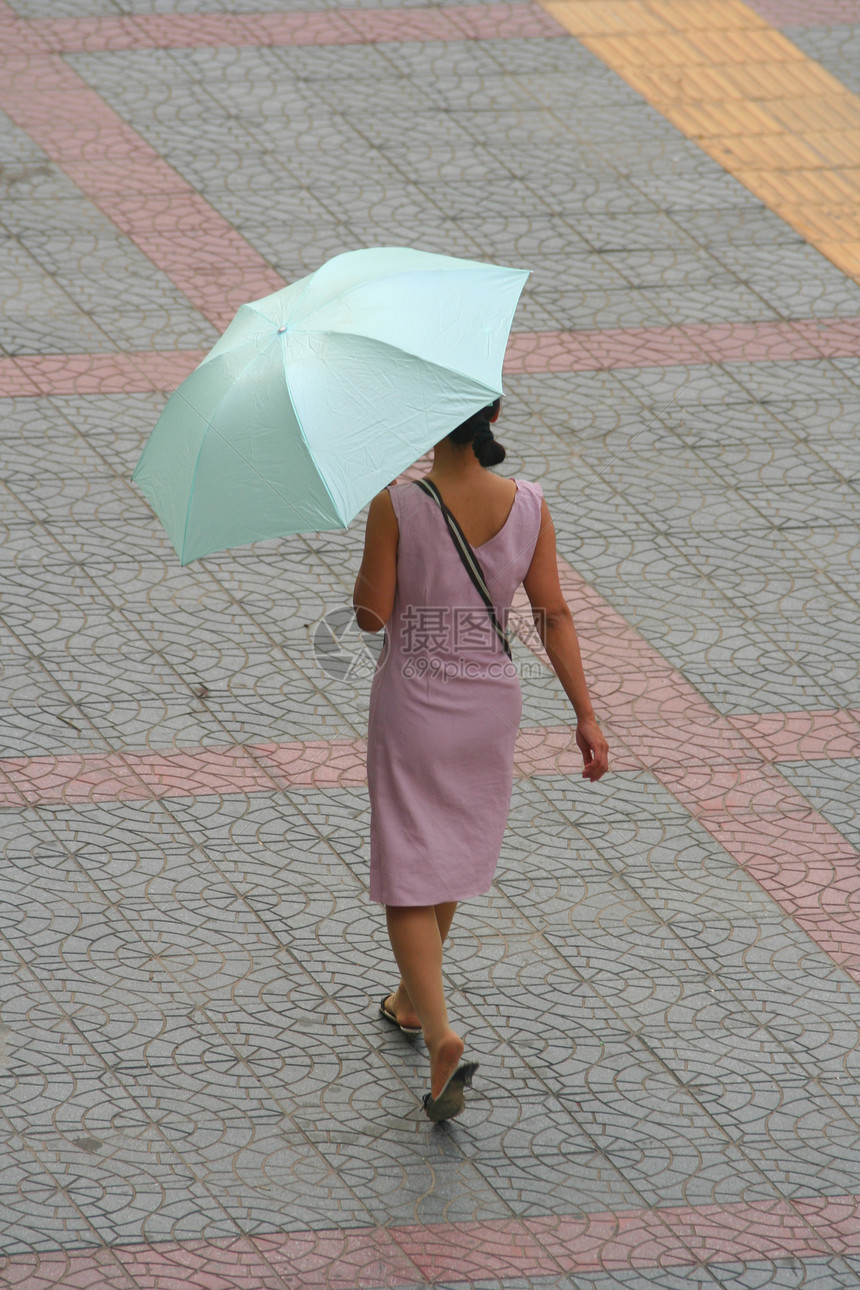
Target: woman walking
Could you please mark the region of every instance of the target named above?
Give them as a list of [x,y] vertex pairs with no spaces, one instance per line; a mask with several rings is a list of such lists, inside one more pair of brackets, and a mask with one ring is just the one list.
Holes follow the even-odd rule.
[[401,976],[398,988],[379,1005],[384,1016],[407,1033],[423,1033],[430,1057],[430,1091],[423,1100],[427,1116],[437,1122],[460,1114],[476,1063],[461,1063],[465,1042],[449,1024],[442,977],[442,951],[458,902],[486,892],[492,881],[507,821],[512,787],[514,747],[522,706],[519,678],[509,656],[505,626],[514,591],[524,584],[544,647],[577,716],[576,740],[584,759],[583,777],[596,782],[608,769],[608,747],[594,716],[585,681],[575,629],[559,583],[553,525],[538,484],[498,477],[487,469],[502,462],[506,452],[493,435],[499,400],[471,417],[436,446],[427,490],[416,482],[393,486],[374,497],[368,516],[364,553],[353,596],[359,625],[365,631],[387,630],[371,691],[367,761],[371,811],[370,896],[385,906],[389,938]]

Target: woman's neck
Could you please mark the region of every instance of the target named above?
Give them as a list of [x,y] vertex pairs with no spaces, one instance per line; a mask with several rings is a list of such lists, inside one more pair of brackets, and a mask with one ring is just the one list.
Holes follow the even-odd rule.
[[466,478],[484,473],[484,468],[475,456],[471,444],[461,445],[452,444],[447,438],[435,445],[431,473],[435,478]]

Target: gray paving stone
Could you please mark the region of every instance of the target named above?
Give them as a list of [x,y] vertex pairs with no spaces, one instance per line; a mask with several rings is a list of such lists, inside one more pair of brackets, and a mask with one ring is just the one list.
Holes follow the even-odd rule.
[[86,315],[84,311],[76,308],[65,294],[57,287],[44,290],[40,287],[38,293],[24,303],[12,301],[0,326],[0,347],[7,355],[46,354],[62,354],[72,352],[109,352],[119,348],[106,331]]
[[854,360],[810,360],[799,362],[732,363],[732,373],[740,384],[756,401],[771,405],[802,399],[856,398],[857,385],[852,378],[856,369]]
[[[4,1170],[3,1204],[7,1216],[5,1222],[4,1252],[9,1256],[34,1252],[47,1252],[69,1246],[99,1251],[102,1243],[94,1226],[82,1213],[76,1199],[70,1196],[56,1179],[44,1171],[41,1165],[22,1152],[23,1160]],[[19,1137],[12,1145],[19,1150],[25,1145]]]
[[848,759],[830,761],[820,766],[813,763],[803,764],[781,763],[780,770],[848,839],[856,847],[858,838],[856,799],[856,779],[853,773],[853,762]]
[[41,150],[37,158],[32,152],[23,160],[16,160],[4,166],[0,187],[4,209],[4,220],[25,219],[24,212],[19,210],[16,215],[14,208],[21,202],[49,202],[71,198],[81,199],[71,180],[67,178],[59,167],[49,162]]
[[785,34],[808,56],[821,64],[836,77],[853,93],[860,93],[860,78],[857,73],[857,54],[860,43],[856,27],[847,25],[830,26],[826,25],[794,26],[785,29]]

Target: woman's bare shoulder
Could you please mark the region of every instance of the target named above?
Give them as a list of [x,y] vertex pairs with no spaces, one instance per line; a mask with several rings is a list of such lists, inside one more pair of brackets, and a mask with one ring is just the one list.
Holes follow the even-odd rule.
[[396,522],[396,509],[391,493],[392,485],[383,489],[373,497],[371,501],[368,516],[369,521],[376,523]]
[[520,485],[520,481],[514,478],[496,475],[488,469],[481,480],[481,486],[486,495],[501,497],[513,498]]

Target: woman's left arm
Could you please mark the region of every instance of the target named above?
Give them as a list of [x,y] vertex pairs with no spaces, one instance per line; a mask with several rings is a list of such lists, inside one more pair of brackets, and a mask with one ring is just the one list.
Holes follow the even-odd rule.
[[376,632],[384,627],[393,610],[396,586],[397,552],[399,533],[397,520],[389,492],[385,489],[374,497],[369,510],[366,528],[364,551],[353,594],[353,603],[359,628],[363,631]]

